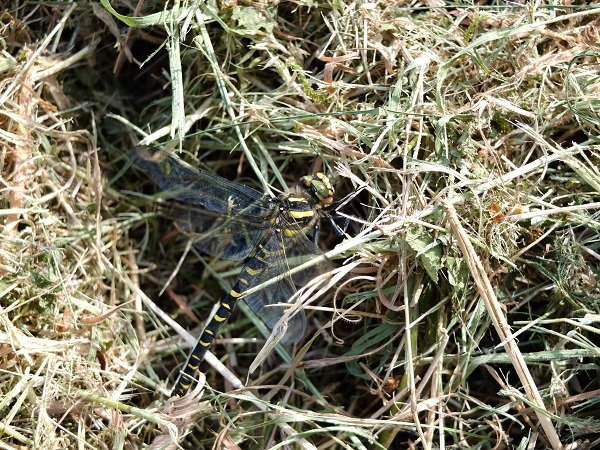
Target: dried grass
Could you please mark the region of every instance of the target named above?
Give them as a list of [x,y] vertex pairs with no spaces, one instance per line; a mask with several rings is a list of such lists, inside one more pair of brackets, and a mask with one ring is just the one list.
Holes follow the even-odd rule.
[[[1,25],[0,82],[0,448],[259,448],[592,448],[600,442],[598,411],[599,209],[600,9],[580,3],[465,2],[180,2],[178,12],[157,2],[140,3],[135,9],[102,0],[102,5],[58,3],[11,4],[3,13]],[[128,167],[127,150],[140,141],[184,150],[181,158],[269,192],[285,189],[314,165],[334,177],[339,197],[354,190],[358,193],[339,213],[352,219],[348,238],[334,247],[324,231],[322,242],[339,265],[321,292],[317,287],[302,297],[310,328],[303,347],[265,355],[251,375],[252,361],[265,342],[244,304],[217,341],[208,357],[201,383],[189,398],[166,400],[174,379],[212,306],[235,279],[239,265],[199,255],[173,227],[147,178]]]

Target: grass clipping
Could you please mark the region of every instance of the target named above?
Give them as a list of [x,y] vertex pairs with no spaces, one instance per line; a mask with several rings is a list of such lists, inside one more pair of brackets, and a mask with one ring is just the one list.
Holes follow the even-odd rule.
[[[176,2],[176,11],[154,1],[119,13],[105,0],[101,4],[22,5],[2,14],[0,68],[0,393],[1,448],[307,448],[592,448],[600,442],[598,364],[600,180],[598,169],[600,141],[599,9],[587,6],[478,2],[470,6],[439,2],[220,2]],[[350,220],[347,238],[335,246],[323,226],[322,246],[337,267],[298,294],[297,305],[309,315],[309,329],[302,346],[294,350],[267,345],[257,365],[251,363],[265,342],[259,324],[242,304],[213,347],[193,396],[167,401],[174,378],[212,306],[235,280],[241,264],[210,258],[196,251],[168,218],[167,205],[144,176],[129,168],[125,150],[140,142],[182,149],[181,158],[268,192],[285,188],[316,162],[335,181],[338,194],[357,193],[338,213]]]

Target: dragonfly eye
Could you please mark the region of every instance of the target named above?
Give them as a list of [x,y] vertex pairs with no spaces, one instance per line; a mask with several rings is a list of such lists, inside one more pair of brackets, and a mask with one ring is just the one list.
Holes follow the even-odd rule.
[[302,177],[301,181],[308,190],[323,204],[329,204],[333,202],[333,198],[335,191],[328,178],[325,174],[320,172],[314,175]]

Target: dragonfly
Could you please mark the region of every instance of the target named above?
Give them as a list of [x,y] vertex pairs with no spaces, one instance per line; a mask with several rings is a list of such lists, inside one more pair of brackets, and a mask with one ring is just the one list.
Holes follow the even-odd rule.
[[[197,341],[177,379],[171,396],[184,396],[194,381],[196,373],[215,337],[229,318],[238,301],[243,298],[253,312],[272,330],[286,311],[285,303],[296,293],[296,285],[305,284],[316,275],[316,271],[327,270],[323,266],[304,271],[292,277],[286,275],[292,268],[322,254],[316,243],[320,221],[323,217],[330,222],[336,234],[341,236],[345,233],[335,222],[330,214],[340,203],[334,201],[335,191],[327,176],[321,173],[302,177],[296,187],[274,198],[248,186],[228,180],[212,172],[190,166],[169,152],[155,147],[139,146],[132,151],[133,164],[140,169],[172,199],[190,206],[177,220],[180,228],[194,234],[194,246],[207,254],[228,260],[246,261],[233,287],[220,301],[219,306]],[[303,337],[306,327],[306,317],[301,310],[288,319],[284,342],[296,343]],[[270,281],[269,285],[245,295],[250,290]]]

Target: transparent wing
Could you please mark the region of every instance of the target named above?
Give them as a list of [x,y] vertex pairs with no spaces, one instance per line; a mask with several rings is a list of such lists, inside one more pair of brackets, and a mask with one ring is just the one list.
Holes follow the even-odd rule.
[[270,208],[269,199],[256,190],[238,183],[232,182],[213,173],[190,166],[166,151],[153,147],[140,146],[135,148],[131,153],[132,162],[143,171],[162,189],[172,198],[191,204],[200,206],[214,212],[227,214],[231,211],[244,210],[244,214],[251,216],[262,216]]
[[173,214],[178,227],[191,237],[194,246],[202,252],[214,256],[233,261],[241,261],[249,257],[256,247],[264,232],[271,227],[269,217],[258,217],[250,216],[242,211],[232,211],[230,215],[220,214],[203,209],[191,208],[187,206],[178,205]]
[[172,214],[179,227],[185,232],[192,235],[195,247],[207,254],[231,260],[243,260],[251,254],[266,228],[270,225],[269,220],[273,213],[276,201],[251,188],[228,180],[205,170],[193,168],[167,152],[153,147],[136,147],[132,153],[133,163],[142,170],[162,189],[172,198],[184,202],[187,206],[180,204],[174,205]]
[[[282,239],[279,233],[272,232],[267,240],[262,243],[263,250],[271,254],[265,258],[267,263],[264,271],[248,279],[248,289],[258,286],[263,283],[280,277],[291,269],[322,255],[321,251],[303,235]],[[305,282],[319,274],[329,270],[329,263],[325,260],[295,275],[283,277],[274,283],[244,298],[255,314],[262,319],[269,328],[273,329],[287,308],[276,304],[287,304],[296,291],[296,287],[305,284]],[[300,341],[304,334],[306,327],[306,317],[303,311],[299,311],[289,319],[286,333],[283,338],[284,342],[293,343]]]

